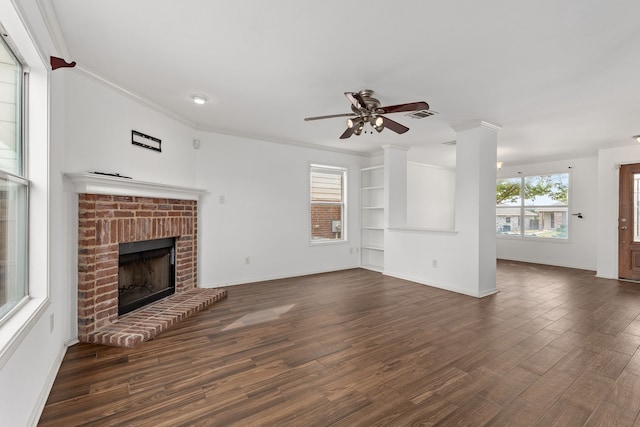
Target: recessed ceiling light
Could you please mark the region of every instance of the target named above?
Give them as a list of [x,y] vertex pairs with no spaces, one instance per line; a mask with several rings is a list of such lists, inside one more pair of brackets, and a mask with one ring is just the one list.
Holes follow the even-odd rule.
[[207,102],[209,98],[204,95],[192,95],[191,97],[194,102],[199,105],[201,105]]

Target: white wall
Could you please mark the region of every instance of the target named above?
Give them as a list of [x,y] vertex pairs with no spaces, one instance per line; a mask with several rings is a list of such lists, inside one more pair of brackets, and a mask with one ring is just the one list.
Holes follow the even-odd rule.
[[[589,270],[595,270],[597,262],[599,194],[598,190],[598,161],[596,157],[586,157],[566,160],[508,167],[504,167],[499,171],[498,176],[503,178],[519,176],[519,171],[523,175],[533,175],[570,172],[569,217],[569,239],[565,241],[554,241],[503,237],[497,236],[497,258],[504,259],[552,265]],[[581,220],[572,214],[580,212],[584,215]]]
[[[180,122],[150,108],[76,69],[67,69],[60,71],[66,73],[66,112],[67,116],[66,139],[66,172],[100,172],[119,173],[137,180],[191,187],[195,185],[195,171],[194,167],[196,152],[193,147],[193,140],[197,132]],[[135,130],[160,139],[162,152],[158,152],[131,144],[131,130]]]
[[597,185],[599,202],[597,220],[598,229],[597,238],[597,276],[605,278],[618,278],[618,237],[619,165],[626,164],[640,163],[640,147],[636,145],[626,146],[599,150],[597,167],[598,179]]
[[408,162],[407,167],[407,226],[437,230],[450,230],[454,229],[455,169],[412,162]]
[[[200,208],[199,250],[200,286],[214,287],[356,267],[359,263],[360,228],[359,221],[359,169],[366,158],[340,153],[299,147],[211,133],[204,133],[200,135],[201,145],[197,158],[197,186],[210,191],[202,200]],[[313,246],[309,242],[309,163],[348,167],[348,198],[350,202],[348,213],[348,242]],[[220,196],[225,196],[224,205],[219,202]],[[245,257],[250,257],[250,265],[245,263]]]
[[455,231],[438,232],[399,227],[385,230],[385,260],[384,273],[393,276],[477,297],[485,296],[495,292],[495,234],[493,228],[493,218],[495,214],[495,176],[496,136],[494,130],[481,126],[458,131],[456,180],[455,178]]

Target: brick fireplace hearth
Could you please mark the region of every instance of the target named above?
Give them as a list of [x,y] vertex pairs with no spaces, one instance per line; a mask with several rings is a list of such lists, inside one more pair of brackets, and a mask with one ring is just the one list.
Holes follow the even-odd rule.
[[[111,194],[78,193],[78,337],[80,341],[128,347],[132,347],[152,337],[182,318],[226,296],[226,290],[197,288],[197,200]],[[118,318],[118,264],[120,243],[167,238],[175,238],[175,294],[149,306],[127,314]],[[110,178],[106,182],[117,182]]]

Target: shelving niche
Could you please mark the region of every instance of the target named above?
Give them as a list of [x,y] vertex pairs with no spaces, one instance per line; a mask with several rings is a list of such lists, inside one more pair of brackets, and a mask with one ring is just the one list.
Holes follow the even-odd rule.
[[361,169],[361,267],[376,271],[383,271],[384,267],[384,166],[374,166]]

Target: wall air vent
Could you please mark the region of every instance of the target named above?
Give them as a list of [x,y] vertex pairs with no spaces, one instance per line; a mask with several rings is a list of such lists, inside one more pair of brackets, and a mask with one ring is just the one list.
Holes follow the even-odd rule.
[[451,146],[456,145],[456,140],[453,140],[451,141],[444,142],[441,144]]
[[419,110],[410,113],[406,115],[412,118],[417,119],[421,119],[432,116],[433,115],[438,114],[437,112],[429,110]]

